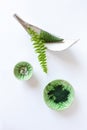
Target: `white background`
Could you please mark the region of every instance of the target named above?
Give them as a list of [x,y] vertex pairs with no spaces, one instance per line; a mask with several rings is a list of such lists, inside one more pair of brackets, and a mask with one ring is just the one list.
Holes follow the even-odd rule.
[[[87,0],[27,0],[0,0],[0,130],[60,130],[87,130]],[[80,41],[68,50],[61,52],[55,52],[47,51],[48,67],[48,74],[44,74],[41,69],[35,53],[29,36],[21,26],[14,18],[12,14],[16,13],[26,21],[42,28],[63,38],[68,39],[76,39],[80,38]],[[43,98],[43,90],[47,83],[55,79],[64,79],[70,82],[73,86],[75,90],[75,94],[76,96],[72,106],[68,109],[64,111],[60,112],[56,112],[48,108],[45,104]],[[15,78],[13,73],[13,69],[16,63],[20,61],[27,61],[33,65],[34,70],[32,78],[28,81],[20,81]]]

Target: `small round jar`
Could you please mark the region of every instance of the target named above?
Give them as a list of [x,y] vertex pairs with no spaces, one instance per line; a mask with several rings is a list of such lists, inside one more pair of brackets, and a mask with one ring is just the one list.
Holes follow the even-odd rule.
[[27,80],[31,78],[33,70],[33,68],[31,64],[27,62],[23,61],[18,63],[17,63],[14,68],[14,74],[17,79],[22,80]]
[[44,98],[45,102],[49,108],[53,109],[58,111],[63,110],[69,107],[72,103],[74,99],[74,90],[72,86],[67,81],[63,80],[55,80],[51,82],[45,87],[44,92]]

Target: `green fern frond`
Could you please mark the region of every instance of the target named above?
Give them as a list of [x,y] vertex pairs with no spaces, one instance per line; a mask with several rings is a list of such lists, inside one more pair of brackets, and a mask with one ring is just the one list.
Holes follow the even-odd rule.
[[38,59],[42,68],[45,73],[47,73],[47,63],[46,52],[45,41],[42,39],[41,39],[39,34],[32,29],[30,28],[28,28],[27,32],[28,30],[28,32],[31,36],[31,41],[33,41],[33,45],[35,49],[35,51],[38,55]]

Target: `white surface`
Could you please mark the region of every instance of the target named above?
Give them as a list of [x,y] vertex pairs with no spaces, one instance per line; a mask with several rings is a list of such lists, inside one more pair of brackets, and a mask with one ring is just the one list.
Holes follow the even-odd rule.
[[[60,130],[58,129],[65,130],[87,130],[87,105],[86,101],[87,97],[87,57],[86,59],[87,53],[87,0],[43,0],[45,1],[37,0],[0,0],[0,130],[55,130],[53,129]],[[28,35],[18,22],[12,16],[15,12],[20,16],[26,21],[28,21],[33,24],[55,34],[64,38],[69,39],[76,39],[80,38],[80,41],[68,50],[61,52],[55,52],[47,51],[48,66],[49,70],[47,75],[43,73],[38,62],[36,54],[34,52],[30,38]],[[75,90],[76,98],[72,106],[68,109],[66,111],[58,112],[51,110],[45,105],[43,98],[43,90],[48,82],[55,79],[64,79],[70,82],[73,86]],[[13,74],[13,69],[15,64],[20,61],[28,61],[33,65],[34,69],[33,77],[27,82],[20,81],[15,78]]]

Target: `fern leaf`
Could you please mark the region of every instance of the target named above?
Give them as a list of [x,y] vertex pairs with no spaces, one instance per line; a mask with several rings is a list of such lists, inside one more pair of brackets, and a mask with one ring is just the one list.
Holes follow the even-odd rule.
[[27,30],[30,35],[31,35],[31,39],[33,42],[33,46],[35,50],[35,51],[38,55],[38,59],[42,68],[45,73],[47,73],[47,63],[46,52],[45,41],[42,39],[41,39],[39,34],[36,34],[38,33],[33,30],[34,29],[28,28],[28,30]]

